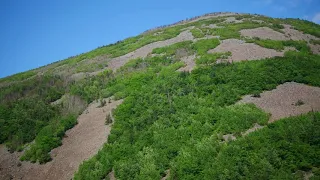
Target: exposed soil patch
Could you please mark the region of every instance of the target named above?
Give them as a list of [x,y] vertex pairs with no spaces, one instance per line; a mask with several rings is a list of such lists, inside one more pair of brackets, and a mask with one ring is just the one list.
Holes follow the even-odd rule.
[[226,23],[241,23],[244,21],[242,20],[238,20],[234,17],[227,17],[225,21],[223,22]]
[[236,140],[236,137],[232,134],[225,134],[227,135],[223,135],[222,137],[224,140],[224,142],[227,142]]
[[256,123],[255,122],[254,127],[251,128],[246,131],[247,132],[242,133],[243,136],[245,136],[257,130],[264,128],[265,127],[260,125]]
[[250,29],[244,29],[240,31],[241,35],[247,37],[257,37],[261,39],[281,40],[283,40],[281,41],[289,39],[283,34],[279,32],[275,31],[272,29],[268,27],[258,27],[260,28]]
[[171,45],[176,43],[186,41],[195,39],[190,31],[185,31],[181,33],[176,37],[163,41],[154,42],[140,48],[134,51],[122,56],[114,58],[109,62],[108,67],[109,68],[113,70],[116,70],[122,66],[126,63],[131,59],[140,58],[138,57],[143,58],[147,57],[148,54],[151,53],[154,48],[157,48]]
[[165,176],[161,178],[161,180],[165,180],[169,179],[170,175],[170,169],[166,170],[166,175]]
[[195,28],[195,26],[191,26],[181,29],[181,31],[185,31],[190,30]]
[[12,154],[9,153],[4,146],[0,146],[0,179],[4,179],[6,176],[14,179],[27,179],[34,180],[38,179],[41,180],[45,179],[54,180],[60,179],[63,180],[72,178],[74,174],[81,162],[95,155],[106,141],[111,129],[111,125],[105,126],[105,119],[108,113],[122,103],[122,99],[117,101],[111,101],[111,103],[107,103],[105,107],[97,108],[100,103],[96,102],[91,103],[85,111],[79,116],[77,125],[73,128],[66,132],[66,138],[63,139],[63,145],[51,151],[51,155],[53,160],[43,165],[28,163],[30,162],[19,162],[19,156],[22,154],[17,152]]
[[295,29],[291,26],[286,24],[282,25],[284,26],[284,31],[286,35],[289,39],[296,40],[303,40],[308,42],[312,39],[318,40],[320,39],[314,36],[309,34],[305,34],[302,32]]
[[312,52],[315,54],[320,54],[320,45],[316,44],[317,45],[311,44],[309,44],[310,47]]
[[88,76],[88,74],[83,72],[79,72],[81,73],[77,73],[70,75],[72,76],[68,76],[70,77],[68,78],[70,82],[73,81],[78,81],[82,79],[83,79]]
[[186,24],[194,22],[201,20],[213,18],[217,17],[230,16],[236,15],[240,15],[239,13],[235,13],[230,12],[226,13],[220,13],[212,14],[204,16],[198,17],[200,18],[195,18],[194,20],[188,21],[184,23],[180,23],[182,24]]
[[88,105],[86,101],[82,100],[79,96],[67,94],[65,94],[59,99],[51,103],[51,105],[55,106],[56,105],[60,105],[63,107],[62,112],[64,114],[72,113],[73,114],[79,114],[83,112],[83,111],[87,106]]
[[259,23],[264,23],[264,21],[262,20],[250,19],[251,21]]
[[240,40],[236,39],[229,39],[221,41],[221,44],[214,49],[207,51],[210,53],[222,52],[226,52],[230,51],[232,54],[227,60],[227,61],[232,62],[236,62],[246,60],[256,60],[274,57],[279,56],[284,56],[284,52],[279,52],[275,50],[262,47],[252,43],[246,43]]
[[196,64],[195,64],[194,60],[196,56],[195,55],[191,55],[191,56],[182,57],[181,60],[182,61],[187,65],[183,67],[179,69],[177,70],[179,71],[186,71],[191,72],[194,68]]
[[208,28],[212,29],[219,28],[224,28],[224,26],[219,26],[215,24],[210,24],[207,26],[204,24],[203,23],[202,28]]
[[261,97],[259,98],[252,97],[251,95],[244,96],[240,102],[247,103],[253,103],[265,111],[271,114],[270,122],[283,118],[292,116],[296,116],[302,114],[312,111],[320,111],[320,87],[314,87],[298,83],[292,82],[288,82],[281,85],[277,86],[277,88],[271,91],[267,91],[260,94]]
[[109,180],[116,180],[114,172],[114,170],[113,170],[108,174]]

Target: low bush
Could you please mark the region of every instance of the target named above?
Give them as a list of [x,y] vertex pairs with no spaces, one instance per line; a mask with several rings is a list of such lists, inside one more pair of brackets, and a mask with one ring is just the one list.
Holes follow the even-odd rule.
[[77,120],[75,116],[71,115],[68,116],[60,118],[58,118],[54,121],[53,121],[48,125],[43,128],[42,129],[38,134],[35,139],[35,142],[30,144],[30,148],[26,150],[22,157],[21,156],[21,160],[25,161],[25,160],[33,162],[39,161],[40,164],[50,161],[51,159],[49,152],[53,149],[61,145],[62,141],[61,141],[64,135],[67,130],[72,128],[76,123],[77,125]]

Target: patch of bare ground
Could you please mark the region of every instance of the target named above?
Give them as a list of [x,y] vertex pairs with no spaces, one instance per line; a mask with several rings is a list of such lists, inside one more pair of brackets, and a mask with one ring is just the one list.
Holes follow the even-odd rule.
[[295,116],[306,113],[312,111],[320,111],[320,88],[298,83],[292,82],[288,82],[281,85],[277,86],[277,88],[271,91],[267,91],[260,94],[261,97],[259,98],[252,97],[251,95],[244,96],[242,100],[238,103],[252,103],[266,112],[271,114],[269,122],[273,122],[282,118],[293,116]]
[[86,101],[82,100],[79,96],[67,94],[65,94],[59,99],[51,103],[51,105],[55,106],[56,105],[60,105],[63,107],[62,112],[64,114],[72,113],[73,114],[80,114],[87,106],[88,105]]
[[185,31],[190,30],[195,28],[195,26],[191,26],[181,29],[181,31]]
[[264,128],[265,127],[258,124],[256,122],[253,127],[242,133],[241,132],[242,136],[245,136],[257,130]]
[[226,13],[217,13],[204,16],[198,17],[200,18],[194,18],[196,19],[189,21],[184,22],[186,23],[180,23],[182,24],[186,24],[194,22],[201,20],[202,20],[218,17],[231,16],[235,15],[239,15],[239,13],[235,13],[230,12]]
[[9,153],[4,146],[0,146],[0,179],[10,178],[17,179],[44,180],[42,179],[57,180],[71,179],[81,162],[91,157],[98,152],[98,151],[106,141],[111,129],[111,124],[107,126],[105,125],[105,121],[107,114],[112,112],[111,111],[123,102],[121,100],[115,101],[107,102],[106,106],[99,108],[98,107],[100,103],[96,102],[91,103],[85,111],[79,116],[77,125],[73,128],[66,132],[66,138],[63,139],[63,145],[51,151],[51,155],[53,160],[43,165],[35,164],[28,162],[20,162],[19,159],[21,153],[16,152],[12,154]]
[[251,21],[259,23],[264,23],[266,21],[261,20],[251,19]]
[[312,53],[316,54],[320,54],[320,45],[316,44],[317,45],[313,44],[309,44],[309,45],[311,49]]
[[90,76],[86,73],[82,72],[78,73],[76,73],[71,75],[71,77],[70,75],[68,79],[71,83],[71,81],[78,81],[85,78],[85,77]]
[[226,23],[241,23],[244,21],[242,20],[238,20],[234,17],[227,17],[225,21],[223,22]]
[[240,31],[241,35],[243,36],[252,38],[253,37],[257,37],[261,39],[282,40],[280,41],[289,40],[302,40],[308,42],[308,46],[310,47],[312,52],[315,54],[320,54],[320,45],[316,45],[309,43],[311,39],[318,40],[320,39],[310,34],[304,34],[303,32],[296,30],[291,26],[286,24],[283,24],[284,28],[283,30],[284,34],[273,30],[273,29],[266,27],[262,27],[251,29],[244,29]]
[[[230,62],[235,62],[247,60],[256,60],[274,57],[279,56],[284,56],[285,51],[281,52],[272,49],[268,49],[257,45],[252,43],[246,43],[243,41],[236,39],[226,39],[228,40],[223,40],[220,45],[213,49],[208,51],[208,53],[225,52],[230,52],[233,54],[226,60]],[[219,60],[218,63],[220,62]]]
[[196,64],[195,64],[194,60],[196,56],[194,55],[190,55],[192,56],[186,56],[181,58],[181,62],[182,60],[185,64],[185,66],[180,68],[180,69],[177,70],[179,71],[186,71],[191,72],[194,68]]
[[[255,123],[253,127],[249,129],[244,132],[241,132],[242,137],[243,136],[246,136],[251,133],[260,129],[264,128],[266,126],[262,126],[257,123]],[[236,140],[238,138],[233,134],[224,134],[226,135],[222,135],[222,137],[221,137],[223,141],[221,142],[224,143]]]
[[224,28],[224,26],[219,26],[215,24],[210,24],[206,26],[204,23],[201,27],[204,28],[208,28],[212,29],[219,28]]
[[222,137],[225,143],[226,142],[232,141],[236,140],[236,137],[232,134],[225,134],[227,135],[223,135]]
[[[180,42],[191,40],[195,42],[199,40],[206,39],[219,38],[219,36],[215,36],[207,35],[205,37],[201,38],[194,38],[192,34],[189,30],[185,31],[184,31],[177,36],[177,37],[169,39],[168,40],[155,42],[144,46],[134,51],[122,56],[111,59],[108,66],[108,69],[111,69],[115,71],[132,59],[139,58],[144,58],[148,56],[152,51],[153,49],[167,46]],[[106,69],[104,69],[94,72],[88,74],[92,75],[96,75]],[[153,55],[151,54],[151,56],[155,56]]]
[[167,169],[165,173],[167,174],[165,176],[161,178],[161,180],[165,180],[169,179],[170,175],[170,169],[168,169],[168,171]]
[[303,40],[308,42],[312,39],[318,40],[320,39],[314,36],[309,34],[305,34],[302,32],[295,29],[291,26],[286,24],[283,24],[284,28],[283,30],[285,33],[285,34],[289,39],[294,40]]
[[109,180],[116,180],[114,172],[114,170],[113,170],[108,174]]
[[250,29],[246,29],[240,30],[241,35],[247,37],[257,37],[261,39],[281,40],[283,40],[281,41],[289,39],[282,33],[275,31],[272,29],[268,27],[258,27],[260,28]]
[[117,70],[131,59],[139,58],[143,58],[147,57],[148,54],[151,53],[154,48],[157,48],[171,45],[176,43],[186,41],[195,39],[190,31],[184,31],[181,33],[176,37],[163,41],[154,42],[144,46],[134,51],[122,56],[114,58],[109,62],[108,67],[109,68],[113,70]]

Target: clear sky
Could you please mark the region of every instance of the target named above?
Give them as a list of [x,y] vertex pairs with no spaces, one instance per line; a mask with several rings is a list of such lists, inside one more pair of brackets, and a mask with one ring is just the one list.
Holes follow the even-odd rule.
[[24,71],[48,64],[75,55],[92,50],[100,46],[109,44],[131,36],[137,35],[146,30],[157,26],[164,25],[202,14],[212,12],[237,12],[256,13],[266,15],[273,17],[291,17],[308,19],[315,22],[320,23],[320,0],[223,0],[219,1],[215,0],[160,0],[156,1],[152,0],[96,0],[92,1],[84,0],[73,1],[59,0],[1,0],[0,5],[0,77],[4,77],[16,73]]

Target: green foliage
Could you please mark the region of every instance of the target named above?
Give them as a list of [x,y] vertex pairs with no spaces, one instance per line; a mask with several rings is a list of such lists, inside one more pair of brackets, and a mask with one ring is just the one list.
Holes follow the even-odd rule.
[[49,153],[52,149],[53,149],[61,145],[61,141],[64,135],[67,130],[72,128],[76,123],[77,125],[77,120],[75,116],[71,115],[61,118],[57,118],[48,125],[41,129],[41,130],[37,135],[35,139],[35,142],[30,145],[30,149],[26,150],[24,154],[21,158],[21,160],[28,160],[32,162],[40,161],[38,162],[42,164],[51,160]]
[[103,61],[105,62],[96,63],[98,62],[91,63],[87,64],[89,63],[78,64],[76,68],[76,73],[83,72],[92,72],[106,68],[108,65],[108,61]]
[[231,52],[226,52],[228,53],[221,53],[205,54],[201,56],[202,57],[196,59],[196,64],[199,65],[203,64],[207,65],[215,63],[217,59],[227,59],[230,55],[231,57]]
[[204,37],[204,33],[199,29],[194,29],[196,28],[190,30],[190,31],[195,38],[200,38]]
[[176,37],[176,36],[180,34],[180,30],[184,27],[180,26],[176,26],[176,27],[167,28],[162,31],[162,33],[156,34],[156,32],[149,33],[141,35],[134,37],[128,38],[122,41],[119,41],[116,43],[101,47],[87,53],[82,54],[74,57],[69,58],[63,61],[62,61],[61,65],[67,64],[69,65],[73,65],[84,60],[89,59],[102,55],[107,54],[111,57],[116,57],[124,55],[137,49],[141,47],[154,42],[161,41]]
[[53,118],[59,113],[59,109],[58,109],[47,104],[41,100],[31,99],[33,98],[28,98],[19,100],[9,105],[0,105],[0,116],[2,120],[0,122],[0,137],[1,143],[6,142],[8,148],[12,151],[17,150],[21,150],[23,144],[30,142],[34,139],[37,134],[43,127],[47,125],[49,121]]
[[45,102],[52,102],[58,99],[64,94],[65,90],[63,83],[63,81],[59,76],[47,75],[42,75],[44,76],[39,76],[25,80],[21,82],[11,84],[11,85],[0,87],[0,103],[3,104],[7,104],[15,101],[19,99],[23,99],[25,97],[39,99],[40,99]]
[[[215,172],[221,172],[222,167],[217,171],[211,169],[212,165],[224,167],[227,171],[220,173],[222,177],[242,177],[237,170],[239,163],[244,162],[244,167],[248,167],[253,174],[249,178],[258,177],[263,178],[268,177],[264,171],[271,170],[273,176],[281,174],[283,169],[278,170],[268,163],[267,158],[260,162],[258,158],[250,159],[251,156],[244,159],[235,158],[214,162],[220,153],[227,154],[222,156],[237,155],[232,153],[234,148],[228,151],[229,144],[222,143],[218,135],[233,134],[242,140],[241,133],[252,127],[256,123],[264,126],[268,120],[269,116],[253,105],[231,105],[239,100],[241,96],[273,89],[278,85],[288,81],[294,81],[320,87],[320,81],[318,77],[320,66],[319,56],[293,52],[284,57],[279,57],[262,61],[251,61],[229,64],[218,64],[210,66],[201,66],[190,73],[182,73],[174,71],[180,66],[175,63],[160,67],[151,65],[142,71],[133,71],[127,74],[117,76],[103,88],[111,94],[123,94],[125,100],[115,111],[114,116],[116,120],[113,126],[106,145],[95,157],[83,163],[76,174],[74,179],[95,179],[104,177],[114,168],[116,177],[120,179],[158,178],[166,169],[171,169],[172,176],[181,179],[203,179],[212,176],[216,177]],[[203,44],[204,48],[198,44],[192,46],[196,51],[205,54],[213,43],[199,42]],[[293,170],[309,168],[316,165],[309,162],[309,157],[304,166],[299,165],[298,161],[285,161],[296,166]],[[254,141],[246,144],[254,146],[258,143],[278,143],[276,139],[272,142],[272,138],[268,138],[269,141]],[[294,134],[276,130],[278,135]],[[251,153],[256,152],[248,147],[244,152]],[[282,151],[284,157],[291,154],[286,150]],[[230,162],[230,172],[228,166],[223,166],[225,162]],[[315,156],[306,151],[306,155],[314,158]],[[309,152],[314,153],[317,149]],[[241,148],[235,146],[236,150]],[[294,158],[299,157],[294,154]],[[241,168],[239,172],[244,172]],[[231,172],[235,171],[235,175]],[[293,174],[285,174],[289,176]]]
[[[319,71],[320,67],[319,55],[312,55],[305,41],[277,41],[254,39],[250,41],[265,47],[282,50],[287,46],[292,46],[301,52],[288,51],[284,57],[271,58],[263,61],[251,61],[228,64],[223,63],[215,64],[216,59],[230,57],[230,53],[207,54],[208,50],[215,48],[221,43],[217,38],[195,41],[187,41],[152,50],[158,56],[134,59],[116,71],[107,70],[100,72],[96,77],[91,77],[69,84],[57,76],[48,75],[31,77],[35,74],[21,74],[7,81],[17,81],[28,78],[21,82],[0,88],[0,137],[1,143],[5,142],[11,150],[21,150],[32,140],[21,159],[36,162],[45,163],[51,159],[49,152],[61,144],[65,131],[73,127],[77,122],[75,116],[61,117],[60,106],[51,106],[50,102],[58,99],[67,92],[78,95],[88,102],[98,99],[112,96],[116,99],[124,99],[124,101],[114,112],[115,121],[106,144],[94,157],[82,163],[74,179],[104,179],[113,168],[118,179],[160,179],[169,168],[173,179],[286,179],[298,177],[300,171],[312,171],[315,178],[319,177],[319,112],[266,125],[270,116],[252,104],[235,104],[243,95],[250,94],[259,95],[262,91],[274,89],[277,85],[290,81],[298,82],[320,87]],[[285,20],[246,15],[240,18],[251,18],[265,21],[261,23],[244,20],[241,24],[223,23],[225,17],[207,19],[156,30],[134,37],[61,61],[58,65],[75,66],[77,72],[86,72],[104,68],[104,64],[91,64],[84,61],[103,55],[109,58],[121,56],[151,43],[176,37],[188,26],[196,26],[191,32],[198,38],[208,35],[220,36],[220,40],[232,38],[241,39],[240,30],[266,26],[278,31],[283,29],[282,23],[289,22],[296,28],[317,37],[318,25],[296,20]],[[195,53],[199,57],[196,61],[198,66],[192,73],[175,71],[184,65],[178,58]],[[242,134],[256,123],[267,127],[242,138]],[[221,142],[221,135],[232,134],[237,137],[237,141]],[[202,25],[216,24],[225,28],[210,29]],[[111,116],[106,116],[106,124],[111,123]],[[0,82],[6,82],[3,78]]]
[[0,79],[0,83],[7,82],[19,81],[24,80],[33,76],[37,74],[35,71],[25,71],[27,72],[18,73],[8,77],[2,78]]
[[[298,117],[288,118],[269,125],[261,130],[250,134],[250,135],[231,142],[227,145],[217,144],[217,140],[210,138],[195,144],[187,148],[178,156],[176,161],[171,170],[173,176],[179,179],[270,179],[293,179],[295,175],[293,173],[299,170],[309,171],[313,166],[317,167],[319,163],[318,159],[320,150],[318,138],[320,135],[318,130],[320,123],[320,113],[311,114]],[[201,147],[208,147],[209,151]],[[192,166],[192,164],[196,164],[196,167]]]
[[248,21],[244,21],[243,23],[231,24],[221,24],[225,27],[223,28],[217,28],[211,29],[209,30],[211,34],[212,35],[216,36],[220,36],[220,40],[231,39],[240,39],[240,33],[239,31],[243,29],[251,29],[266,26],[268,25],[262,23],[262,24],[256,22]]
[[218,39],[214,38],[215,39],[206,39],[200,40],[196,42],[192,45],[192,49],[193,49],[198,53],[196,54],[201,56],[207,54],[207,51],[211,49],[213,49],[219,45],[220,43]]
[[289,40],[285,41],[273,40],[269,40],[271,39],[264,40],[256,38],[254,39],[247,39],[247,42],[253,42],[260,46],[271,49],[274,49],[279,51],[284,50],[285,47],[293,47],[297,49],[298,51],[302,52],[307,53],[311,52],[309,47],[305,41],[299,41]]
[[172,45],[159,48],[157,48],[153,49],[152,53],[155,54],[164,54],[168,56],[172,56],[175,55],[178,49],[184,49],[190,52],[190,47],[192,43],[192,41],[185,41],[177,43],[176,43]]

